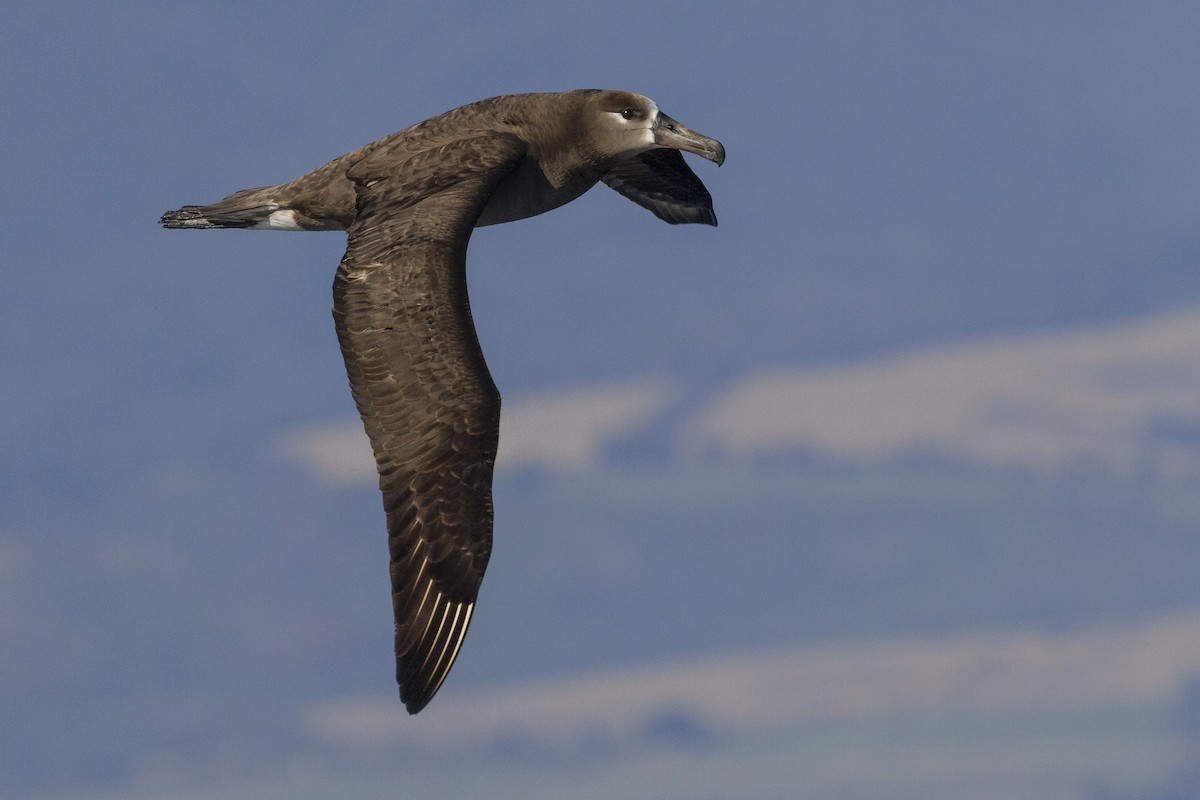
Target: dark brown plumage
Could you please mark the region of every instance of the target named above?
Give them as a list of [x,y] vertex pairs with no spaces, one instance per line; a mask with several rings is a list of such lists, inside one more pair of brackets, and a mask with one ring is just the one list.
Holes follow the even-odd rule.
[[473,227],[531,217],[571,201],[600,180],[668,222],[716,224],[709,193],[678,152],[685,149],[721,164],[725,153],[718,141],[694,133],[662,113],[650,99],[629,92],[580,90],[553,94],[507,95],[467,105],[366,145],[288,183],[240,191],[209,206],[189,206],[163,215],[160,223],[169,228],[254,228],[296,230],[348,230],[348,245],[334,281],[334,317],[352,391],[374,451],[387,518],[395,627],[395,651],[401,698],[412,714],[424,707],[442,684],[461,647],[491,550],[492,516],[491,487],[501,400],[485,364],[470,314],[465,275],[466,248]]

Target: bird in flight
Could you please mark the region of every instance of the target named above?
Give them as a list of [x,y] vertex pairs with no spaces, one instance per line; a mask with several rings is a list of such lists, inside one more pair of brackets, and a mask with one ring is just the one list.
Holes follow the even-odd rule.
[[410,713],[420,712],[440,688],[462,645],[491,550],[493,515],[491,488],[498,438],[500,396],[486,366],[470,313],[465,272],[468,241],[473,228],[531,217],[570,202],[600,181],[669,223],[717,224],[710,193],[683,160],[683,150],[722,165],[725,155],[721,142],[694,132],[665,114],[647,97],[627,91],[579,90],[563,92],[504,95],[468,104],[365,145],[287,183],[239,191],[210,205],[188,205],[160,217],[163,227],[196,229],[345,230],[349,239],[334,282],[334,320],[353,395],[374,452],[387,522],[395,629],[396,674],[401,699]]

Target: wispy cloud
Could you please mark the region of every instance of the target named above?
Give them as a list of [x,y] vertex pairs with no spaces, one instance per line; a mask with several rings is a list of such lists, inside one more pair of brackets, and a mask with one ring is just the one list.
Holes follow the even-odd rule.
[[1188,474],[1200,471],[1200,447],[1188,432],[1200,431],[1200,311],[1191,311],[1101,328],[1015,336],[999,340],[954,345],[862,363],[817,370],[780,370],[753,376],[720,397],[687,426],[680,442],[685,450],[716,451],[736,455],[805,448],[849,458],[884,459],[915,452],[928,452],[990,465],[1015,465],[1054,470],[1089,463],[1124,472],[1142,470]]
[[283,452],[303,465],[322,478],[337,483],[358,483],[374,478],[376,471],[370,445],[360,421],[356,419],[345,419],[286,433],[281,442]]
[[477,744],[519,733],[529,741],[561,742],[603,733],[617,737],[635,735],[652,720],[670,713],[717,732],[750,733],[799,724],[818,718],[861,718],[898,712],[1071,710],[1120,704],[1145,705],[1167,702],[1200,667],[1200,611],[1148,621],[1140,626],[1059,634],[1014,631],[981,633],[942,639],[899,640],[724,657],[543,683],[469,697],[444,695],[416,727],[396,713],[394,696],[349,699],[321,704],[308,713],[306,725],[310,735],[354,748],[386,747],[398,739],[429,747]]
[[[505,399],[501,422],[498,461],[505,468],[533,464],[559,469],[579,469],[594,463],[600,456],[605,445],[617,437],[635,430],[665,408],[675,394],[669,381],[658,379],[636,381],[546,392]],[[374,477],[375,468],[369,444],[358,420],[345,420],[290,433],[283,440],[283,451],[326,479],[338,482],[358,482]]]
[[645,380],[636,382],[590,387],[573,388],[568,391],[516,398],[502,414],[498,462],[507,467],[527,463],[538,463],[565,468],[583,468],[596,461],[606,443],[619,436],[636,430],[667,405],[675,393],[666,380]]

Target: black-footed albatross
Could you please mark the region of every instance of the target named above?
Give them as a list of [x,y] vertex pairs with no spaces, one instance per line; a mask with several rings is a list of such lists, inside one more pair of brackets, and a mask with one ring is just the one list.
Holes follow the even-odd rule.
[[288,183],[239,191],[209,206],[188,206],[164,214],[159,222],[167,228],[236,228],[290,230],[347,230],[348,244],[335,277],[333,314],[352,392],[375,455],[387,521],[395,627],[395,655],[400,697],[410,714],[419,712],[440,688],[462,645],[491,549],[493,516],[491,489],[501,399],[483,358],[470,313],[465,272],[467,244],[473,228],[531,217],[572,201],[600,180],[669,223],[717,224],[709,192],[682,159],[684,150],[721,164],[725,155],[722,143],[692,131],[666,115],[647,97],[626,91],[578,90],[501,96],[466,105],[370,143]]

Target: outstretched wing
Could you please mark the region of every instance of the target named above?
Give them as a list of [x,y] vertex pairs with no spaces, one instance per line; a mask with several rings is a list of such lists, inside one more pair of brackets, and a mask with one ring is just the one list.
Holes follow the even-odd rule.
[[672,224],[688,223],[717,224],[710,193],[688,165],[678,150],[667,148],[654,148],[617,162],[601,178],[609,187],[651,211],[661,219]]
[[334,316],[351,388],[374,451],[387,520],[395,627],[395,652],[400,696],[411,714],[423,709],[442,684],[463,641],[491,549],[492,518],[491,487],[501,400],[484,362],[470,314],[465,272],[468,238],[490,194],[525,154],[525,144],[514,137],[489,134],[441,143],[418,152],[378,150],[348,169],[356,188],[356,215],[334,285]]

